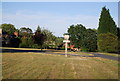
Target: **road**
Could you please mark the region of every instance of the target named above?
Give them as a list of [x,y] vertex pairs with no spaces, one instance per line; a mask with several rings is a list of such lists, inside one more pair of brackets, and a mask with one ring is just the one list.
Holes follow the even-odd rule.
[[[54,53],[55,51],[59,51],[57,50],[45,50],[47,51],[43,50],[45,51],[37,50],[33,50],[35,49],[29,50],[27,50],[23,49],[25,50],[19,49],[6,49],[2,48],[4,49],[0,49],[0,52],[6,53],[13,52],[38,52],[39,54],[39,52],[47,54],[53,54],[66,55],[63,53]],[[120,57],[116,57],[108,55],[98,54],[100,53],[93,53],[85,52],[83,53],[93,54],[93,56],[85,55],[73,54],[69,54],[70,56],[74,56],[87,57],[99,57],[108,59],[113,60],[120,61]],[[2,51],[1,52],[1,50],[2,50]]]

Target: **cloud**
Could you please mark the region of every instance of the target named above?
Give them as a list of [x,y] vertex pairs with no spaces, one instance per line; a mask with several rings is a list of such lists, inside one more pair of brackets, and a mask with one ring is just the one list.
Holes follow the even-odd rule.
[[26,11],[19,11],[14,14],[9,14],[3,13],[3,20],[2,18],[3,23],[9,23],[14,24],[16,28],[19,28],[24,26],[26,27],[30,27],[34,32],[39,24],[40,26],[48,29],[53,32],[56,36],[63,36],[63,34],[67,32],[68,27],[73,24],[82,24],[87,28],[97,28],[98,24],[99,17],[95,16],[85,15],[72,15],[74,16],[66,15],[58,15],[60,16],[52,14],[43,12],[35,13],[30,13]]

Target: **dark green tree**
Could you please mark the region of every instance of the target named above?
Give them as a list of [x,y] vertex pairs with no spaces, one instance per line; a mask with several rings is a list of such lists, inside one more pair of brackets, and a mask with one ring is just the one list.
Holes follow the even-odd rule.
[[54,48],[55,46],[56,35],[55,37],[52,32],[47,29],[42,29],[41,32],[43,34],[46,36],[46,39],[44,43],[44,48]]
[[68,33],[70,36],[70,40],[72,45],[76,45],[74,46],[77,47],[79,48],[79,47],[84,51],[96,51],[97,47],[97,40],[96,31],[95,31],[91,29],[86,29],[83,25],[79,24],[75,25],[76,26],[72,25],[71,25],[69,29],[68,27]]
[[107,33],[111,33],[115,35],[117,35],[117,27],[114,21],[109,12],[109,9],[106,9],[106,7],[103,7],[101,13],[99,21],[98,34]]
[[19,30],[20,35],[23,37],[24,36],[28,37],[32,35],[32,29],[24,27],[21,27]]
[[1,29],[2,27],[2,32],[6,32],[7,34],[11,35],[16,31],[16,27],[15,29],[14,25],[10,24],[2,24],[0,27]]
[[102,52],[117,52],[118,45],[118,41],[117,38],[119,38],[115,35],[110,33],[106,33],[106,35],[104,32],[103,34],[99,34],[98,37],[98,50]]
[[120,53],[120,28],[118,26],[117,30],[118,42],[118,50]]
[[68,33],[70,36],[71,44],[74,44],[76,48],[77,47],[81,47],[82,46],[82,42],[85,36],[86,29],[83,25],[79,24],[75,25],[76,26],[72,25],[71,25],[69,29],[68,27]]
[[[98,42],[97,40],[98,45],[98,49],[99,51],[108,52],[115,52],[117,49],[116,44],[118,44],[118,40],[115,39],[117,39],[116,35],[117,37],[117,27],[114,21],[109,12],[109,9],[106,9],[106,7],[103,7],[101,13],[99,21],[98,34]],[[113,42],[114,41],[116,42]]]
[[21,48],[28,48],[29,46],[28,42],[28,38],[26,37],[22,37],[21,40],[21,42],[19,46]]
[[33,37],[35,43],[39,45],[42,50],[44,43],[46,39],[46,35],[41,32],[41,27],[40,29],[39,25],[36,31],[34,36]]
[[96,51],[97,49],[97,35],[96,31],[95,31],[91,29],[87,29],[86,34],[85,32],[85,37],[82,42],[82,48],[84,49],[83,52],[84,50],[89,51]]
[[41,29],[39,25],[38,26],[36,32],[40,32],[40,34],[42,30]]

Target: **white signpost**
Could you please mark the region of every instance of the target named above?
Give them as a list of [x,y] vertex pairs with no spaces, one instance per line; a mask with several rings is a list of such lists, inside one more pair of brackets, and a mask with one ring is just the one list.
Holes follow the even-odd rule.
[[69,35],[64,35],[64,39],[63,42],[65,42],[65,57],[67,57],[67,47],[69,46],[67,46],[70,41],[71,40],[67,40],[69,39]]

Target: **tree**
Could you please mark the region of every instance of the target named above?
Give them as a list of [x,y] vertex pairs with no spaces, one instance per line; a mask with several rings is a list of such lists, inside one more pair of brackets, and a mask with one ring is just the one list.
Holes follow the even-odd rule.
[[16,27],[15,29],[14,25],[10,24],[2,24],[0,27],[1,29],[2,27],[2,32],[5,32],[9,34],[10,35],[11,35],[16,31]]
[[104,52],[116,52],[117,50],[118,43],[116,42],[118,42],[117,38],[118,38],[116,35],[109,33],[105,34],[99,34],[98,37],[98,50]]
[[62,37],[56,37],[55,44],[56,44],[56,48],[59,49],[63,46],[63,42],[64,38]]
[[118,42],[118,50],[120,53],[120,28],[118,26],[117,31]]
[[41,32],[41,29],[39,25],[38,26],[36,32]]
[[32,29],[24,27],[21,27],[19,30],[19,31],[21,38],[21,42],[19,46],[20,47],[24,47],[31,48],[34,43],[33,40]]
[[82,48],[87,51],[96,51],[97,49],[97,34],[94,30],[90,29],[87,29],[85,37],[82,41]]
[[41,31],[46,37],[46,39],[44,43],[45,48],[48,48],[46,47],[51,48],[55,48],[55,41],[57,37],[53,35],[54,34],[47,29],[42,29],[42,31]]
[[41,31],[40,27],[38,26],[37,30],[36,31],[34,36],[33,36],[35,43],[39,45],[42,50],[42,48],[44,43],[46,39],[46,35],[44,35]]
[[117,27],[114,21],[109,12],[109,9],[106,9],[106,7],[103,7],[101,13],[99,21],[98,34],[107,33],[111,33],[115,35],[117,35]]
[[85,35],[86,29],[83,25],[79,24],[75,25],[77,26],[71,25],[69,29],[68,27],[68,33],[70,36],[71,44],[74,44],[76,48],[77,47],[82,46],[82,40],[84,39]]
[[23,37],[21,38],[21,42],[19,46],[20,47],[28,48],[32,48],[34,44],[33,37],[31,36],[29,37]]
[[[99,51],[103,51],[104,53],[104,51],[109,52],[115,51],[116,48],[117,50],[116,46],[117,43],[118,45],[118,41],[115,39],[117,39],[116,35],[117,37],[117,27],[114,21],[109,12],[109,9],[106,9],[106,7],[103,7],[101,13],[99,21],[98,34],[98,42],[97,40],[98,44],[98,49]],[[115,41],[117,42],[112,42]],[[114,43],[115,45],[113,45]],[[108,37],[105,37],[106,36]],[[111,36],[113,37],[110,37]]]
[[79,24],[81,25],[78,24],[77,25],[73,26],[75,25],[71,25],[69,29],[68,27],[68,33],[70,36],[70,40],[72,45],[76,45],[74,46],[76,47],[80,48],[79,47],[83,50],[86,51],[84,50],[89,51],[96,51],[97,47],[97,40],[96,31],[95,31],[91,29],[86,29],[83,25]]
[[21,42],[19,46],[21,48],[25,48],[29,47],[28,38],[26,37],[22,37],[21,40]]
[[19,45],[21,42],[20,38],[15,36],[14,34],[12,37],[11,35],[10,42],[10,46],[13,47],[19,47]]
[[25,36],[28,37],[32,35],[32,29],[24,27],[21,27],[19,30],[21,36]]

